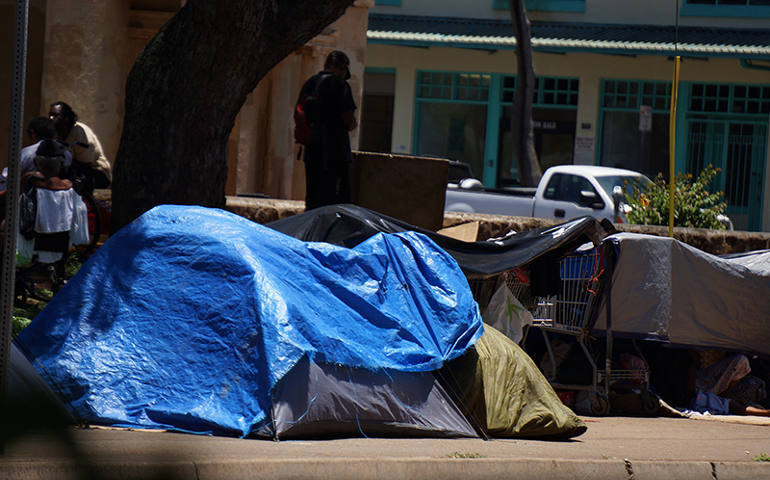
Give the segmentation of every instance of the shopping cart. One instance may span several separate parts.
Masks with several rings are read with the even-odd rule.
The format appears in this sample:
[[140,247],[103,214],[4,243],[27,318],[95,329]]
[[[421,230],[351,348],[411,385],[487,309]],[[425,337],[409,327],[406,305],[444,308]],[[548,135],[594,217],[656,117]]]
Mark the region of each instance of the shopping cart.
[[[605,369],[600,369],[589,349],[590,335],[595,322],[602,292],[602,285],[606,272],[605,263],[601,247],[574,252],[562,258],[559,265],[560,287],[556,295],[545,297],[533,297],[527,277],[513,271],[505,272],[504,278],[513,295],[521,295],[520,300],[525,306],[528,302],[534,318],[533,326],[542,332],[551,367],[549,372],[544,372],[555,389],[588,391],[591,413],[595,415],[606,415],[610,410],[609,394],[612,385],[618,382],[626,382],[638,387],[642,393],[642,410],[648,414],[657,409],[657,403],[649,393],[649,372],[645,361],[644,368],[628,370],[612,369],[612,337],[610,333],[606,337]],[[560,383],[556,381],[556,359],[548,333],[555,333],[574,336],[591,368],[591,383],[586,385]],[[644,357],[637,348],[638,355],[644,362]]]

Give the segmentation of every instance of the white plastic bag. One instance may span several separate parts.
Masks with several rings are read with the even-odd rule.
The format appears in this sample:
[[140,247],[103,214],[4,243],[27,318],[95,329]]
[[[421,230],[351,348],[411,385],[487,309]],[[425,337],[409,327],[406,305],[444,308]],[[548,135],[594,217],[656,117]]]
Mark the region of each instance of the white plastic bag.
[[500,282],[498,287],[490,300],[486,310],[482,315],[483,321],[500,331],[513,341],[519,343],[523,336],[523,327],[533,323],[533,316],[519,301],[510,291],[504,282]]

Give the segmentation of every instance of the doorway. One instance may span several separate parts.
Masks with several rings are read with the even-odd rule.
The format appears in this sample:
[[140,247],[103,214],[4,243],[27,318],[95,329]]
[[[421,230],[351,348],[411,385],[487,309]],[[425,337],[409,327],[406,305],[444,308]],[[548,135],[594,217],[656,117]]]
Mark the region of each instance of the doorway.
[[767,124],[762,122],[731,118],[698,118],[692,115],[687,122],[687,170],[696,177],[709,163],[720,170],[712,184],[713,191],[723,191],[728,205],[727,212],[737,230],[757,231],[761,229],[763,198],[763,190],[767,149]]

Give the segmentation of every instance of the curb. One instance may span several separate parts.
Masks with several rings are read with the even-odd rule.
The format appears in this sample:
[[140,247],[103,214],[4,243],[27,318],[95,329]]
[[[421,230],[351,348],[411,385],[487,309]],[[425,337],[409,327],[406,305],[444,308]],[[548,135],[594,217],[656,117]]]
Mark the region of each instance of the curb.
[[547,459],[437,459],[433,458],[417,459],[316,459],[193,462],[143,463],[102,463],[86,466],[70,462],[0,462],[0,479],[30,480],[109,479],[133,480],[146,479],[193,479],[202,480],[257,479],[261,480],[326,479],[344,480],[415,479],[437,478],[451,480],[523,478],[536,480],[611,479],[643,480],[660,478],[734,480],[766,478],[770,475],[770,465],[750,462],[716,462],[700,461],[670,462],[615,460],[592,461]]

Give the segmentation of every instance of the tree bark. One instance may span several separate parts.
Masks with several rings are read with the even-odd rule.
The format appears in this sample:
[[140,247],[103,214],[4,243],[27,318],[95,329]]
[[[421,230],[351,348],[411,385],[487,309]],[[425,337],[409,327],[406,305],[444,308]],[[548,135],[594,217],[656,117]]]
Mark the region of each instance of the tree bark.
[[227,140],[237,115],[249,94],[270,69],[342,15],[353,0],[231,0],[224,1],[189,0],[146,46],[134,65],[127,79],[124,126],[116,159],[112,194],[113,204],[111,228],[113,232],[156,205],[167,203],[224,207],[227,170]]
[[517,47],[517,81],[511,119],[513,150],[518,167],[520,183],[524,186],[533,187],[538,185],[542,174],[534,144],[532,112],[532,105],[535,83],[535,76],[532,51],[530,22],[527,15],[523,0],[510,0],[512,18]]

